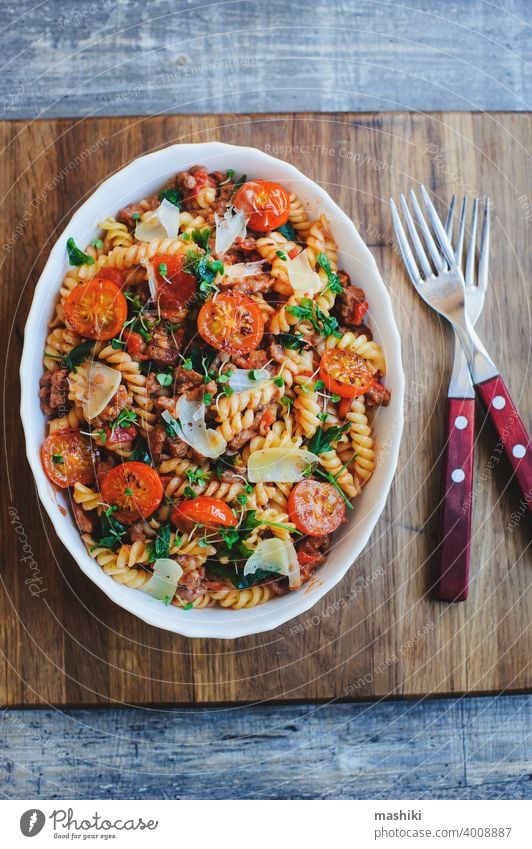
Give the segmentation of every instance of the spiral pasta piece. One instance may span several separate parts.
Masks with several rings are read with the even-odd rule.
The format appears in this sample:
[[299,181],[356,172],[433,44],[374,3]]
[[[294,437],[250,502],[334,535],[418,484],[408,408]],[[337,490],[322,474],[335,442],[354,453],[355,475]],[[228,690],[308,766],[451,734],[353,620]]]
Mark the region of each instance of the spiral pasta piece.
[[280,398],[284,393],[284,388],[278,386],[272,381],[257,388],[235,393],[230,397],[222,396],[218,396],[216,403],[217,414],[217,421],[221,422],[225,422],[228,418],[246,410],[254,410]]
[[297,232],[300,241],[306,241],[309,235],[311,223],[301,201],[294,193],[290,194],[289,221]]
[[211,598],[217,601],[220,606],[226,608],[231,608],[235,610],[246,608],[251,608],[267,602],[272,596],[272,592],[268,585],[260,585],[248,589],[240,590],[225,590],[211,593]]
[[335,449],[332,449],[319,455],[319,461],[326,471],[333,476],[338,484],[349,497],[353,497],[357,495],[359,490],[352,475],[347,468],[344,467]]
[[117,247],[130,247],[133,242],[133,236],[129,231],[125,224],[118,222],[114,217],[110,216],[98,224],[100,229],[104,231],[104,254]]
[[50,371],[56,370],[60,365],[60,358],[68,353],[81,342],[81,338],[78,334],[66,327],[57,327],[49,333],[46,343],[43,362],[46,369]]
[[85,511],[91,511],[97,509],[101,504],[101,496],[99,492],[94,490],[90,487],[84,485],[76,481],[73,488],[73,498],[76,503],[82,506]]
[[321,408],[318,402],[318,395],[315,389],[315,382],[305,376],[299,375],[295,379],[295,388],[296,397],[293,406],[297,424],[296,433],[302,433],[308,440],[312,437],[320,425],[320,421],[317,416],[321,412]]
[[105,573],[121,584],[136,589],[140,589],[151,579],[151,572],[141,569],[137,569],[133,566],[128,565],[130,552],[122,546],[119,552],[115,552],[111,549],[100,546],[96,543],[90,535],[83,534],[82,537],[90,554],[102,568]]
[[312,222],[309,229],[309,233],[307,237],[307,251],[311,265],[314,269],[317,265],[317,256],[322,251],[328,258],[332,271],[336,272],[338,268],[337,259],[337,248],[336,243],[333,238],[327,221],[323,213],[319,219]]
[[85,419],[80,408],[74,406],[63,416],[50,420],[48,424],[48,431],[50,436],[66,430],[74,430],[79,429],[81,425],[85,422]]
[[114,349],[110,344],[100,351],[99,358],[108,365],[117,369],[122,375],[125,384],[133,399],[133,409],[138,416],[139,426],[144,432],[149,431],[156,421],[156,417],[153,411],[153,401],[148,397],[146,377],[141,373],[139,363],[133,360],[127,352],[121,349]]
[[128,247],[116,247],[110,253],[100,256],[97,262],[91,265],[80,265],[78,271],[81,280],[90,280],[103,268],[128,269],[136,265],[140,265],[151,259],[158,254],[163,254],[171,256],[176,256],[186,251],[186,244],[180,239],[154,239],[149,242],[137,242]]
[[355,473],[361,484],[367,483],[375,468],[375,452],[374,443],[366,414],[365,396],[359,396],[352,401],[351,408],[346,417],[351,423],[350,434],[352,445],[355,455],[353,465]]

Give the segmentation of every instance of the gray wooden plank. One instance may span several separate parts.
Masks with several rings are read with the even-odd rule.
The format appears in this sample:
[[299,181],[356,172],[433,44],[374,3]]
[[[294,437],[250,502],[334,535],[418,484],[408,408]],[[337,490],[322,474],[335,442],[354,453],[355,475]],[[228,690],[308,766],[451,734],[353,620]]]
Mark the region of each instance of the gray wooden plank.
[[189,0],[50,0],[2,2],[2,73],[0,77],[0,117],[14,117],[144,114],[160,112],[232,112],[372,110],[522,110],[530,107],[531,73],[528,61],[530,0],[473,0],[450,3],[446,0],[316,0],[311,5],[301,0],[272,0],[266,5],[246,0],[214,4]]
[[510,696],[407,702],[242,707],[102,710],[4,710],[0,725],[0,780],[4,798],[273,798],[278,799],[325,798],[339,799],[360,798],[530,798],[530,751],[526,744],[532,727],[531,696]]

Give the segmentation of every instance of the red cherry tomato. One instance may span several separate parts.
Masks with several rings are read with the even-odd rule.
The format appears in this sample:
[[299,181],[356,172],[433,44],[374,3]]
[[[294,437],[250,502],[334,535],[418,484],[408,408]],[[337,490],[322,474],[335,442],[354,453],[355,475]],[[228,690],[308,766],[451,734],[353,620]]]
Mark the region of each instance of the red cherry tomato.
[[183,501],[176,504],[171,514],[171,522],[178,527],[193,524],[200,524],[210,527],[233,527],[237,526],[237,520],[231,508],[223,500],[212,497],[200,495],[193,499]]
[[184,256],[161,255],[154,256],[151,262],[155,273],[157,299],[161,315],[165,319],[172,321],[179,320],[183,317],[181,314],[183,309],[194,299],[196,292],[196,277],[184,270]]
[[132,441],[137,436],[137,430],[135,426],[123,427],[118,426],[113,429],[107,424],[105,424],[103,429],[105,434],[105,441],[101,444],[109,446],[113,446]]
[[144,341],[141,335],[133,331],[129,331],[123,335],[126,342],[126,346],[128,353],[134,356],[138,357],[141,353],[143,349]]
[[151,467],[144,463],[136,461],[128,461],[114,467],[106,473],[101,482],[101,488],[102,502],[120,508],[112,515],[119,521],[126,524],[130,524],[140,518],[147,518],[157,509],[163,497],[163,487],[157,472]]
[[110,280],[97,278],[87,283],[76,286],[69,295],[64,304],[64,311],[66,320],[70,327],[82,336],[103,341],[108,341],[120,332],[127,318],[127,303],[118,286]]
[[48,436],[41,447],[41,457],[44,469],[50,480],[60,488],[67,488],[78,482],[85,485],[92,483],[95,477],[94,463],[95,455],[89,439],[78,431],[74,430],[67,430]]
[[353,398],[363,394],[368,391],[374,383],[374,377],[370,371],[365,360],[352,351],[334,348],[328,350],[323,354],[320,365],[320,375],[324,382],[326,387],[331,393],[336,394],[343,398]]
[[200,310],[197,321],[199,333],[206,342],[216,349],[230,353],[246,353],[256,349],[260,343],[264,330],[264,322],[258,305],[251,298],[241,293],[233,291],[219,294],[207,301]]
[[234,207],[249,216],[248,227],[252,230],[258,232],[267,232],[285,224],[288,220],[290,204],[290,196],[287,190],[277,183],[263,180],[245,182],[236,192],[233,201]]
[[130,272],[130,269],[107,268],[102,268],[96,275],[94,279],[100,280],[105,279],[115,283],[121,290],[127,286],[127,277]]
[[312,536],[321,536],[335,531],[343,522],[345,514],[345,504],[341,495],[335,487],[330,483],[311,480],[305,480],[296,484],[291,491],[288,502],[288,510],[290,519],[302,533]]

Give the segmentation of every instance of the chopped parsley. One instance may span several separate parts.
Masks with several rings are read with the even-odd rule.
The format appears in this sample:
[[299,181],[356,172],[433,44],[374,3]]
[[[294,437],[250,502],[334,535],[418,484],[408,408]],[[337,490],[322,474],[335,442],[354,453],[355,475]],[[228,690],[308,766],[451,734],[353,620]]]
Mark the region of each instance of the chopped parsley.
[[184,498],[189,499],[193,499],[197,496],[193,489],[189,486],[185,486],[183,492],[183,494]]
[[99,250],[103,249],[104,244],[103,240],[99,238],[95,238],[91,243],[91,245]]
[[62,464],[64,463],[64,459],[62,455],[60,454],[53,454],[52,457],[54,464]]
[[159,274],[163,277],[167,277],[168,271],[168,267],[166,263],[160,263],[158,267],[158,270]]
[[86,254],[76,246],[74,239],[71,237],[67,239],[66,248],[70,265],[75,266],[80,266],[86,264],[90,265],[94,264],[94,259],[90,256]]
[[278,376],[274,378],[273,383],[277,386],[281,388],[284,386],[284,380],[282,376]]
[[276,250],[276,256],[280,258],[281,260],[286,261],[288,260],[287,254],[283,251],[282,250],[278,250],[277,252]]
[[124,489],[124,494],[128,497],[134,496],[133,495],[133,491],[130,487],[126,487],[125,491]]
[[280,400],[281,404],[289,409],[293,403],[294,399],[291,398],[285,395]]

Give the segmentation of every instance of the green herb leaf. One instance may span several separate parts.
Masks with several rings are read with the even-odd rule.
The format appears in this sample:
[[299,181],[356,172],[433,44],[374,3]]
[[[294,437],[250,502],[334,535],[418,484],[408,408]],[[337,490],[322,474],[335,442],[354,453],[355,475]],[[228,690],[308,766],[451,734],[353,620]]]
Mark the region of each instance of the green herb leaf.
[[121,544],[123,538],[127,532],[127,527],[112,517],[112,513],[116,510],[116,507],[109,508],[100,515],[100,529],[101,535],[98,544],[103,547],[114,549]]
[[125,348],[126,344],[126,342],[116,337],[111,340],[111,344],[112,348],[116,350]]
[[95,344],[95,340],[86,340],[73,348],[72,350],[60,358],[64,360],[65,366],[68,370],[76,373],[78,367],[88,356]]
[[182,368],[189,371],[193,369],[193,364],[191,359],[187,357],[182,363]]
[[171,203],[178,208],[180,208],[181,197],[180,193],[177,189],[173,188],[169,188],[164,190],[159,193],[159,201],[165,199]]
[[86,264],[90,265],[94,264],[94,259],[90,256],[86,254],[76,246],[74,239],[71,236],[67,241],[66,246],[69,262],[73,266],[80,266]]
[[183,496],[187,499],[192,499],[196,498],[196,494],[193,489],[189,486],[185,486],[183,492]]
[[99,238],[95,238],[91,243],[91,245],[99,250],[103,249],[104,244],[103,240]]
[[181,431],[181,427],[178,421],[172,416],[168,410],[164,410],[161,415],[161,417],[164,422],[164,426],[166,431],[170,436],[175,437],[179,436]]
[[281,260],[286,261],[288,260],[287,254],[283,251],[282,250],[278,250],[277,252],[276,250],[276,256],[280,258]]
[[277,336],[278,341],[282,344],[285,349],[296,350],[300,351],[306,347],[306,343],[304,337],[300,334],[295,333],[293,334],[288,333],[284,334],[284,333]]
[[190,468],[186,470],[186,475],[188,480],[191,485],[196,484],[203,484],[207,482],[211,475],[211,471],[199,468]]
[[328,280],[327,286],[326,286],[324,291],[330,290],[334,294],[341,294],[343,290],[339,277],[336,273],[332,271],[328,257],[324,252],[319,252],[316,258],[318,264],[326,273]]
[[333,335],[338,338],[341,338],[341,334],[338,330],[338,322],[336,318],[325,314],[310,298],[302,298],[300,304],[287,307],[288,312],[303,321],[309,321],[315,330],[322,335],[326,337]]
[[64,463],[64,459],[62,455],[58,454],[53,454],[52,457],[54,464],[62,464]]
[[133,491],[130,487],[126,487],[125,491],[124,489],[124,494],[129,497],[133,496]]
[[326,429],[322,428],[318,429],[311,438],[308,443],[308,450],[318,455],[331,450],[333,446],[343,434],[350,430],[351,426],[351,421],[340,426],[334,425]]
[[132,424],[136,423],[138,419],[137,413],[134,410],[122,409],[119,413],[117,417],[110,423],[111,433],[113,433],[117,427],[126,428]]
[[235,174],[235,170],[233,169],[227,169],[226,173],[226,177],[229,179],[231,179]]
[[275,377],[273,381],[275,385],[281,388],[284,386],[284,380],[282,376],[277,376],[279,377]]
[[280,232],[287,240],[296,242],[299,241],[297,232],[291,223],[292,222],[287,222],[287,223],[276,228],[277,232]]
[[211,229],[207,227],[202,229],[194,229],[192,232],[192,238],[195,243],[201,248],[206,251],[208,250],[208,241],[211,233]]
[[156,380],[161,386],[166,387],[170,386],[172,384],[173,378],[171,374],[161,372],[156,374]]
[[167,277],[168,272],[168,268],[166,263],[160,263],[158,267],[158,270],[159,274],[163,277]]

